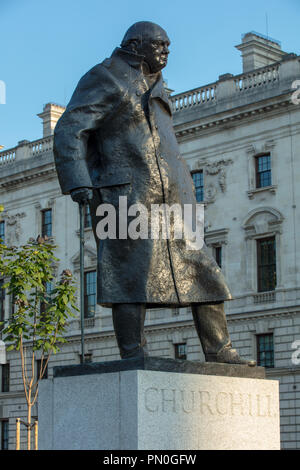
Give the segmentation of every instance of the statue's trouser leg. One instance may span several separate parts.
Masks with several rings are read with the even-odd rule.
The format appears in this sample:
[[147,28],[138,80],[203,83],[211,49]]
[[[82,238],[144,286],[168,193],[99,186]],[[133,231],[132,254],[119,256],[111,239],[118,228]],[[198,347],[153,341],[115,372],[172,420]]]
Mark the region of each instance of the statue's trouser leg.
[[245,364],[253,366],[257,363],[252,360],[242,360],[236,350],[232,348],[230,337],[228,330],[226,317],[224,309],[224,303],[217,303],[215,304],[200,304],[192,307],[193,316],[196,330],[198,334],[205,356],[206,361],[211,362],[215,362],[235,364]]
[[213,355],[217,354],[226,347],[231,347],[231,343],[227,325],[226,315],[224,309],[224,303],[217,303],[215,304],[202,304],[191,307],[196,330],[200,340],[206,359],[207,361]]
[[144,325],[146,310],[145,305],[141,304],[115,304],[112,308],[113,323],[121,358],[123,359],[133,357],[141,357],[148,356],[146,340],[144,332]]

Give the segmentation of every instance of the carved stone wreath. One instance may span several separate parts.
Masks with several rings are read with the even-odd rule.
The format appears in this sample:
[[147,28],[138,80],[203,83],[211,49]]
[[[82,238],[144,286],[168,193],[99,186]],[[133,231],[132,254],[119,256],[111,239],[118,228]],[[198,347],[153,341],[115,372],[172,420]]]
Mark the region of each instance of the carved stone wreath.
[[6,243],[9,245],[13,245],[18,243],[20,238],[21,230],[21,226],[20,219],[24,218],[27,214],[23,212],[22,213],[18,213],[13,215],[3,214],[2,218],[5,220],[6,228],[7,226],[7,231],[5,237]]
[[215,162],[211,163],[202,162],[198,161],[198,167],[202,166],[205,175],[204,182],[204,186],[205,202],[214,202],[219,191],[221,191],[221,193],[225,193],[227,188],[225,167],[233,163],[233,159],[222,159]]

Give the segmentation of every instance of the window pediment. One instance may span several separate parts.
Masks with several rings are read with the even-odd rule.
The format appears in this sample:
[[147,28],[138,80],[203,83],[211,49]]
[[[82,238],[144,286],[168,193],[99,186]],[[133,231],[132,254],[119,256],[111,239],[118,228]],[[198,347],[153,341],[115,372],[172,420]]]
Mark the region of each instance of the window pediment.
[[[84,249],[84,262],[85,268],[89,267],[93,267],[97,266],[97,255],[96,250],[86,245]],[[80,252],[78,252],[71,258],[74,268],[75,271],[79,271],[80,267]]]
[[275,233],[281,233],[281,225],[284,218],[280,212],[276,209],[268,207],[262,207],[253,210],[248,214],[243,224],[243,228],[246,233],[246,238],[255,238],[266,234]]

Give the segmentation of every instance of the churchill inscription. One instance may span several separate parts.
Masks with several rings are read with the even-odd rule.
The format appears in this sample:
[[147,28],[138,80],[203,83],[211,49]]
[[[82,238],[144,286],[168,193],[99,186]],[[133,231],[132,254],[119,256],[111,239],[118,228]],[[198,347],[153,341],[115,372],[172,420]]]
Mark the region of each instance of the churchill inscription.
[[278,416],[278,411],[273,401],[273,397],[269,394],[219,391],[215,392],[206,390],[190,390],[149,387],[145,391],[144,395],[145,405],[145,409],[151,413],[199,413],[200,415],[223,416],[246,416],[262,418],[273,418]]

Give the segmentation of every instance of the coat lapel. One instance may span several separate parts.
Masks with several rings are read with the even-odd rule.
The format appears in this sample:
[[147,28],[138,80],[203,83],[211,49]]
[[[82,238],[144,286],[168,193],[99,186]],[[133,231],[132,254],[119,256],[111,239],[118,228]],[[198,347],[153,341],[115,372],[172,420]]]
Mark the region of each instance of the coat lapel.
[[[144,57],[138,54],[134,54],[130,52],[120,48],[116,48],[113,53],[111,57],[116,56],[120,58],[128,64],[136,73],[137,77],[142,77],[143,75],[141,67]],[[157,99],[161,101],[171,116],[172,114],[171,104],[164,87],[162,75],[159,71],[159,78],[157,82],[154,86],[150,94],[150,98]]]
[[156,84],[154,86],[150,94],[150,98],[155,99],[157,99],[161,101],[169,113],[171,115],[172,115],[171,104],[170,106],[170,101],[166,92],[165,88],[163,84],[163,79],[161,74],[160,77]]

